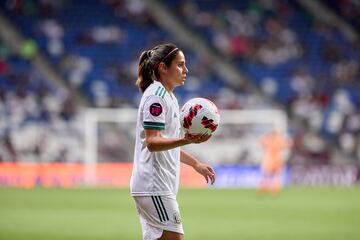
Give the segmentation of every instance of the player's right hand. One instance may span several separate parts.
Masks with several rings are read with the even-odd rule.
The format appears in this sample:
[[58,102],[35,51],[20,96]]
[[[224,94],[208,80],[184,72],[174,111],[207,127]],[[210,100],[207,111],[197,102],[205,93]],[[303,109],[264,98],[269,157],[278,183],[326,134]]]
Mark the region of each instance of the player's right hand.
[[212,135],[213,134],[202,134],[194,135],[187,133],[186,132],[184,139],[185,137],[185,140],[189,143],[194,143],[198,144],[206,141],[210,139]]

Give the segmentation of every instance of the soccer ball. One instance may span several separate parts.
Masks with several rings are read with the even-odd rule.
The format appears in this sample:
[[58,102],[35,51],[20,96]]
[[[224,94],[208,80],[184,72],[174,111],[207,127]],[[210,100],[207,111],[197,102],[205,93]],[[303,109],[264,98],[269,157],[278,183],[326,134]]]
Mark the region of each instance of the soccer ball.
[[218,109],[214,103],[207,99],[203,98],[193,98],[186,102],[181,109],[180,114],[181,127],[185,133],[189,133],[190,135],[205,134],[212,134],[217,128],[219,124],[220,118]]

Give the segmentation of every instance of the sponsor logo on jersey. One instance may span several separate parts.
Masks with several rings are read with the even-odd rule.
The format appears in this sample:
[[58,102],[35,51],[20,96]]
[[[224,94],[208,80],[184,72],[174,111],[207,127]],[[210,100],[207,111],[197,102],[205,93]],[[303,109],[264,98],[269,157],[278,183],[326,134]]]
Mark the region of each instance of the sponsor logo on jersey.
[[159,116],[162,112],[162,108],[161,104],[157,103],[153,103],[150,107],[149,112],[150,110],[151,115],[155,116]]

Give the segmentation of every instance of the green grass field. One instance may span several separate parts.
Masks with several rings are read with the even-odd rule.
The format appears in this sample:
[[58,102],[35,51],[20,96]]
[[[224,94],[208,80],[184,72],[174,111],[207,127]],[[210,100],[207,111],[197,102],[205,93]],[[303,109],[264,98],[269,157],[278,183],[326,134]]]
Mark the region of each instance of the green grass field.
[[[188,240],[242,239],[247,240],[313,240],[356,240],[360,239],[360,188],[293,188],[285,189],[279,197],[257,197],[254,190],[228,189],[205,189],[201,190],[191,189],[182,189],[178,195],[178,201],[180,205],[186,238]],[[141,239],[141,233],[135,208],[128,189],[37,189],[29,190],[0,188],[0,240],[7,240],[96,240],[128,240]]]

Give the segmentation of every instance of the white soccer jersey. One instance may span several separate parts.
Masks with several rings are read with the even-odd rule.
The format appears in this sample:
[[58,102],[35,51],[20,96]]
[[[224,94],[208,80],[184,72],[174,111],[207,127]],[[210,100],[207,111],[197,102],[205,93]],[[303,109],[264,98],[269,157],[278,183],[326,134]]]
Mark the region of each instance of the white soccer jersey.
[[136,138],[133,169],[130,186],[132,196],[144,196],[165,195],[172,194],[176,195],[178,190],[180,169],[180,147],[169,150],[157,152],[150,152],[146,146],[144,129],[157,129],[161,131],[161,135],[166,138],[178,138],[180,134],[179,107],[176,97],[172,94],[169,94],[160,82],[156,81],[148,87],[143,94],[140,104],[138,112],[136,132]]

